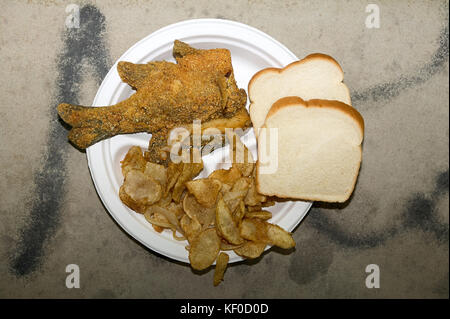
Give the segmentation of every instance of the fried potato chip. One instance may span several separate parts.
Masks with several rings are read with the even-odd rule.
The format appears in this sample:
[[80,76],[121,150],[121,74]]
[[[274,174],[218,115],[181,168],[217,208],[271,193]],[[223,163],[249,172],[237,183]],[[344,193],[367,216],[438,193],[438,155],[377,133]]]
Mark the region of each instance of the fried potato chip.
[[255,223],[254,223],[252,219],[248,219],[246,218],[244,219],[243,219],[239,228],[240,232],[240,235],[244,238],[248,240],[262,242],[268,242],[266,226],[265,224]]
[[264,202],[266,201],[266,196],[263,195],[258,193],[256,187],[254,178],[252,178],[251,181],[247,194],[245,198],[245,204],[249,206],[254,206],[259,205]]
[[232,166],[238,168],[242,175],[248,177],[253,173],[255,162],[251,153],[249,150],[241,140],[239,136],[232,130],[226,130],[225,134],[230,144],[230,158],[232,162]]
[[172,194],[170,193],[163,195],[159,201],[155,203],[157,205],[161,207],[165,207],[172,203]]
[[240,235],[244,238],[251,241],[264,243],[286,249],[290,248],[295,247],[295,242],[293,239],[291,234],[280,227],[276,225],[260,220],[256,218],[244,218],[240,226]]
[[236,224],[229,209],[225,203],[224,199],[219,199],[216,209],[216,226],[219,233],[225,240],[232,244],[236,244],[237,245],[243,243],[243,239],[240,235],[239,229]]
[[272,218],[272,213],[268,211],[255,211],[253,212],[249,212],[245,213],[245,218],[258,218],[263,220],[267,220],[271,218]]
[[165,191],[165,195],[167,195],[172,189],[175,185],[178,179],[181,174],[183,167],[183,163],[181,162],[179,163],[169,162],[167,170],[167,183]]
[[145,166],[145,168],[144,173],[149,176],[153,177],[155,180],[159,182],[162,187],[165,187],[167,183],[167,170],[163,165],[157,164],[151,162],[147,162]]
[[212,207],[216,203],[217,197],[220,191],[222,184],[219,180],[215,179],[205,178],[201,178],[203,179],[199,179],[186,182],[186,186],[189,192],[196,198],[197,202],[206,207]]
[[215,207],[208,208],[203,206],[199,204],[193,195],[189,194],[184,197],[183,202],[183,208],[185,212],[190,218],[198,220],[204,229],[209,226],[214,224],[215,218]]
[[157,232],[161,232],[163,229],[167,228],[171,228],[173,227],[164,215],[157,213],[151,213],[153,212],[147,210],[144,214],[145,219],[154,226],[154,228]]
[[266,201],[262,203],[261,204],[262,207],[269,207],[275,205],[275,201],[271,200],[272,201]]
[[167,208],[160,207],[156,205],[151,205],[153,206],[148,207],[146,213],[147,215],[147,213],[154,216],[158,215],[159,216],[164,216],[164,218],[170,223],[169,228],[171,228],[180,231],[178,232],[182,232],[177,215],[176,215],[175,211]]
[[144,171],[147,163],[143,155],[141,148],[137,146],[132,146],[129,150],[124,158],[121,162],[122,173],[125,177],[130,170],[135,170]]
[[251,175],[254,169],[255,165],[253,162],[245,162],[243,163],[233,163],[232,165],[236,167],[241,171],[242,175],[247,177]]
[[133,209],[137,208],[137,211],[142,213],[143,208],[151,205],[155,203],[161,199],[162,193],[162,187],[156,180],[151,177],[146,175],[141,171],[133,169],[129,171],[125,177],[124,182],[119,193],[119,195],[123,202],[128,206]]
[[243,245],[234,249],[234,252],[238,255],[242,257],[251,259],[258,258],[264,252],[266,245],[265,243],[260,242],[246,241]]
[[229,208],[231,212],[234,212],[239,205],[239,202],[244,199],[248,191],[249,185],[250,185],[249,178],[242,177],[237,180],[229,192],[224,194],[223,198],[225,202]]
[[245,207],[247,208],[247,211],[251,212],[258,211],[262,210],[262,206],[261,205],[258,205],[254,206],[249,206]]
[[199,174],[203,169],[203,162],[199,163],[184,163],[181,174],[179,176],[174,186],[172,194],[172,200],[176,202],[180,202],[181,196],[186,187],[185,184],[186,182],[191,180]]
[[178,241],[183,241],[188,239],[183,235],[180,236],[178,235],[176,230],[174,229],[172,229],[172,234],[174,239]]
[[[291,233],[288,232],[282,228],[280,226],[265,222],[268,224],[268,228],[267,235],[270,240],[270,244],[285,249],[293,248],[296,244],[293,238]],[[254,219],[252,220],[256,220],[258,219]]]
[[221,169],[213,171],[208,177],[209,178],[218,179],[223,184],[227,184],[231,186],[240,178],[242,177],[242,175],[238,168],[234,167],[229,168],[231,169]]
[[178,220],[180,220],[185,213],[183,209],[183,207],[181,203],[177,203],[171,202],[168,206],[169,211],[170,209],[174,213]]
[[189,216],[185,214],[180,220],[180,226],[184,235],[185,235],[188,241],[191,242],[196,236],[200,234],[202,227],[198,220],[190,218]]
[[152,227],[156,232],[161,233],[163,231],[164,231],[165,228],[154,224],[152,224]]
[[214,273],[213,281],[213,285],[215,286],[219,285],[222,280],[223,280],[225,271],[227,267],[229,259],[229,255],[225,253],[221,252],[218,256],[216,260],[216,265]]
[[242,246],[244,243],[237,245],[228,243],[226,240],[222,239],[221,242],[220,246],[220,250],[225,251],[229,250],[233,250]]
[[232,191],[245,191],[245,195],[246,194],[251,184],[251,179],[247,177],[242,177],[235,181],[235,182],[231,190]]
[[189,258],[192,268],[198,270],[202,270],[208,268],[215,261],[218,254],[220,250],[220,239],[217,233],[215,228],[208,228],[202,232],[192,240],[189,251]]
[[221,190],[220,191],[222,195],[223,195],[230,191],[232,187],[232,185],[226,184],[222,184]]
[[146,205],[143,205],[145,204],[135,202],[125,191],[125,189],[124,185],[122,185],[119,190],[119,197],[122,202],[127,206],[138,213],[144,214],[146,209]]
[[223,195],[223,199],[228,207],[229,207],[230,211],[234,212],[237,208],[239,205],[240,201],[244,198],[245,194],[242,193],[244,192],[235,192],[229,191],[231,192],[226,193]]
[[242,199],[239,203],[239,208],[235,210],[233,214],[233,218],[238,228],[242,220],[246,214],[246,208],[243,200]]

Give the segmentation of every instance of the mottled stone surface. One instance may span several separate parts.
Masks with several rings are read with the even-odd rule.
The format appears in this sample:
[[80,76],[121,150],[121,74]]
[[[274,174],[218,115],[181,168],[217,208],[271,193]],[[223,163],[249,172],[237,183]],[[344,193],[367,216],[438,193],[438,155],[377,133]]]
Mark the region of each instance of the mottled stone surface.
[[[5,298],[220,298],[449,298],[449,236],[449,126],[448,1],[377,1],[380,11],[380,28],[366,29],[366,3],[359,1],[133,1],[80,1],[81,24],[79,29],[65,29],[66,5],[56,1],[18,1],[0,0],[0,59],[3,70],[0,79],[0,143],[2,151],[0,189],[0,297]],[[298,248],[289,254],[271,250],[255,262],[234,264],[226,272],[225,281],[217,287],[212,287],[212,270],[198,276],[188,266],[168,259],[148,250],[126,234],[111,218],[100,201],[90,177],[85,156],[65,141],[67,132],[56,116],[55,106],[62,101],[87,105],[91,103],[101,81],[115,60],[138,40],[168,24],[192,18],[223,18],[245,23],[264,31],[284,44],[299,57],[315,52],[329,53],[339,61],[345,72],[345,81],[352,91],[353,104],[364,116],[366,123],[363,163],[356,191],[347,205],[316,204],[294,233]],[[67,289],[65,266],[73,263],[79,265],[81,273],[81,289]],[[381,288],[367,290],[365,269],[368,264],[378,264],[381,274]]]

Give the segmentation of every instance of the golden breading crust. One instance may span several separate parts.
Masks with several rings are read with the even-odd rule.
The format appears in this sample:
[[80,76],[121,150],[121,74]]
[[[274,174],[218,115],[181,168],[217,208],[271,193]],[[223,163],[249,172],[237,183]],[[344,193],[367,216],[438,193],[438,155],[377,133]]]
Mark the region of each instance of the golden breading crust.
[[[118,71],[123,81],[127,83],[137,91],[131,97],[112,106],[98,107],[87,107],[62,103],[57,108],[59,116],[67,123],[72,126],[68,139],[77,147],[83,149],[101,140],[118,134],[144,132],[148,132],[159,136],[158,143],[152,143],[156,147],[164,146],[162,142],[172,128],[192,124],[193,120],[199,120],[205,123],[222,119],[232,119],[239,113],[239,119],[243,119],[243,111],[246,118],[242,122],[248,125],[249,121],[248,113],[245,108],[247,97],[245,90],[238,88],[234,79],[230,52],[225,49],[200,50],[192,48],[183,42],[176,41],[174,47],[174,53],[177,63],[163,61],[151,62],[147,64],[133,64],[129,62],[119,62]],[[236,118],[230,122],[236,124]]]

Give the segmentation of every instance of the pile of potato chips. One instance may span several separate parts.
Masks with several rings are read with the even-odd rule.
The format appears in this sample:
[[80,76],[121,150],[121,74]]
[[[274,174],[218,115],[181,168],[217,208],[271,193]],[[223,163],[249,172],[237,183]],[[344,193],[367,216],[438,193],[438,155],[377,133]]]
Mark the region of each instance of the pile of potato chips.
[[144,215],[156,231],[171,230],[175,239],[188,241],[189,260],[192,268],[198,270],[206,269],[216,261],[214,280],[215,287],[222,281],[229,258],[228,254],[222,252],[233,250],[236,254],[245,258],[257,258],[263,253],[267,245],[272,245],[287,249],[294,247],[295,243],[290,233],[278,226],[266,221],[272,217],[270,212],[264,211],[263,207],[272,206],[274,202],[268,201],[267,197],[258,193],[255,184],[255,164],[250,152],[234,132],[228,132],[227,137],[233,147],[230,147],[231,168],[215,170],[206,178],[194,179],[203,169],[203,163],[178,163],[170,162],[167,168],[161,165],[146,161],[140,148],[136,146],[130,149],[121,163],[124,180],[119,192],[121,201],[135,211]]

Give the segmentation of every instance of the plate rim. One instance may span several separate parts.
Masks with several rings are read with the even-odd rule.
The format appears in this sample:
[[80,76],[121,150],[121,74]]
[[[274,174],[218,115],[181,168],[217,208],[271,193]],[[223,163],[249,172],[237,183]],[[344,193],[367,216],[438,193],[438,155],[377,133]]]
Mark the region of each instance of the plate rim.
[[[92,105],[97,107],[99,97],[112,76],[117,70],[117,63],[125,58],[138,47],[150,39],[169,31],[175,29],[189,25],[193,25],[197,26],[201,24],[224,25],[240,28],[249,32],[258,34],[275,45],[278,49],[282,49],[292,60],[298,60],[297,56],[281,43],[266,33],[254,27],[236,21],[224,19],[205,18],[193,19],[185,20],[173,23],[158,29],[136,42],[121,55],[113,64],[104,78],[95,95]],[[119,217],[108,204],[95,176],[99,172],[94,172],[94,165],[91,158],[93,153],[100,148],[110,147],[108,141],[102,141],[86,149],[86,155],[91,178],[94,184],[97,193],[103,205],[116,223],[130,236],[148,249],[168,258],[185,263],[189,263],[189,261],[167,250],[160,249],[159,247],[148,244],[142,237],[139,230],[134,229],[122,220],[127,219],[125,216]],[[300,218],[287,229],[289,231],[294,231],[310,210],[313,202],[307,201],[301,201],[305,206]],[[230,263],[240,262],[246,260],[236,254],[237,258],[230,258]],[[292,201],[294,206],[297,201]],[[271,248],[269,245],[266,250]],[[112,191],[115,193],[114,188]]]

